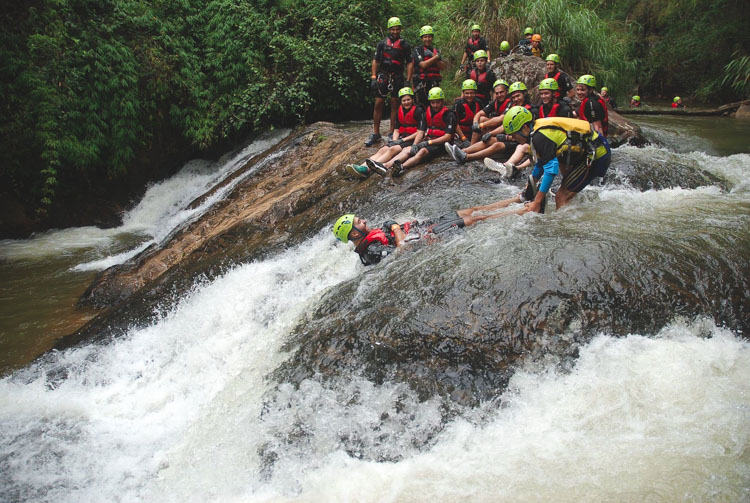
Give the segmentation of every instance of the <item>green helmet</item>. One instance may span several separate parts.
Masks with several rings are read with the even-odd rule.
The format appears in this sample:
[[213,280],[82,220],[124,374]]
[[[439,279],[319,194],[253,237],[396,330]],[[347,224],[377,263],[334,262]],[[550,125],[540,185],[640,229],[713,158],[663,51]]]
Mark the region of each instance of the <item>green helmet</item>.
[[404,96],[405,95],[409,95],[414,96],[414,92],[411,87],[406,86],[400,89],[398,93],[398,97],[400,98]]
[[389,29],[397,26],[402,27],[402,23],[398,17],[392,17],[388,19],[387,24],[387,28]]
[[445,95],[443,90],[439,87],[434,87],[429,90],[428,95],[428,101],[437,100],[441,100],[445,99]]
[[557,81],[553,78],[546,78],[540,82],[538,89],[541,90],[550,90],[555,91],[559,89],[559,86]]
[[480,25],[476,24],[472,24],[470,30],[470,31],[477,30],[481,31],[481,29]]
[[558,64],[560,64],[560,59],[558,54],[551,53],[546,57],[546,61],[552,61]]
[[577,81],[577,84],[582,84],[592,88],[596,88],[597,86],[596,78],[592,75],[582,75]]
[[462,86],[462,91],[467,90],[476,90],[478,89],[476,81],[472,79],[467,79],[463,81]]
[[508,82],[503,79],[499,79],[495,81],[493,85],[493,90],[499,85],[504,85],[506,88],[506,90],[509,86]]
[[488,58],[486,51],[480,49],[474,52],[473,60],[476,61],[477,59],[484,58]]
[[634,95],[632,98],[632,100],[636,101],[640,101],[641,99],[639,95]]
[[354,214],[345,214],[339,218],[336,222],[333,227],[333,233],[336,238],[343,243],[347,243],[348,241],[349,234],[353,227],[353,223],[355,216]]
[[608,92],[608,88],[606,87],[602,87],[601,90],[601,92]]
[[510,85],[508,90],[509,94],[511,94],[517,91],[527,91],[527,89],[526,85],[522,82],[514,82],[514,83]]
[[500,45],[500,50],[503,51],[509,51],[511,47],[508,41],[502,41]]
[[419,36],[420,38],[425,35],[433,35],[434,37],[434,31],[432,27],[433,26],[426,25],[422,27],[421,27],[419,31]]
[[523,106],[513,106],[505,115],[503,121],[503,126],[506,134],[513,134],[521,130],[524,124],[531,122],[533,118],[531,112]]
[[526,27],[523,32],[524,36],[526,35],[533,34],[533,29],[530,27]]
[[680,100],[682,99],[678,96],[675,96],[673,100],[674,103],[675,101],[675,103],[679,101]]

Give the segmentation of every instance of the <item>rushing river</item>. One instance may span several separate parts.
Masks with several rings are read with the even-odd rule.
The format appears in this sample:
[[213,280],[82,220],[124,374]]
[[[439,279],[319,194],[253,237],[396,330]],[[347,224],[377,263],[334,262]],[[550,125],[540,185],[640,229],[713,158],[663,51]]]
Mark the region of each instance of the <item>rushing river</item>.
[[[544,215],[496,219],[454,234],[434,245],[418,247],[365,270],[349,247],[333,241],[328,227],[299,245],[259,261],[239,265],[214,280],[198,284],[152,323],[106,344],[79,346],[24,365],[66,331],[55,325],[56,316],[70,318],[70,306],[96,270],[124,261],[197,215],[216,199],[188,211],[186,205],[280,137],[260,141],[216,163],[192,162],[175,178],[152,187],[118,230],[73,229],[1,244],[3,368],[15,369],[0,380],[0,501],[746,501],[750,499],[750,343],[747,338],[750,241],[750,148],[746,124],[725,119],[646,118],[641,123],[654,144],[643,149],[620,147],[606,182],[586,189],[574,206]],[[531,336],[495,389],[484,378],[474,401],[456,394],[427,392],[401,371],[372,377],[380,359],[337,375],[295,371],[298,365],[326,369],[316,351],[339,326],[394,313],[380,323],[386,336],[401,329],[408,337],[425,330],[447,340],[471,329],[472,314],[495,304],[523,320],[527,309],[550,311],[538,338]],[[517,189],[505,184],[464,183],[394,195],[372,210],[375,218],[434,217],[450,201],[454,208],[510,195]],[[513,289],[540,292],[538,305],[519,299]],[[581,284],[591,295],[577,300],[563,288]],[[445,308],[466,312],[463,325],[440,313]],[[580,333],[586,317],[597,320],[595,334]],[[427,367],[438,354],[415,361],[415,374]],[[563,310],[552,291],[580,306]],[[715,316],[689,316],[698,308]]]

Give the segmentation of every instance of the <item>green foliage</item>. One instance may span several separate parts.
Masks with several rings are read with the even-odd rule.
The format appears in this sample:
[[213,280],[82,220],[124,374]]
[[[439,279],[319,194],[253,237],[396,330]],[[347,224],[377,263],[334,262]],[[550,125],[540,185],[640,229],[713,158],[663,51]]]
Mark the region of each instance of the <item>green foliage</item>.
[[739,96],[746,98],[750,98],[750,57],[746,56],[742,56],[735,54],[733,59],[725,66],[722,81],[723,86],[729,85],[736,91]]

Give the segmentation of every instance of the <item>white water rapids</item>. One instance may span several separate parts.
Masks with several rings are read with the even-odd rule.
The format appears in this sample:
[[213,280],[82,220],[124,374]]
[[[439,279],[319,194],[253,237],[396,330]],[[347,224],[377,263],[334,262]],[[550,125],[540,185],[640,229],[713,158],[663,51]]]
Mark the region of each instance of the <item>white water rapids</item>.
[[[721,320],[676,320],[656,333],[643,333],[617,338],[603,332],[582,347],[571,371],[562,372],[554,359],[523,362],[500,397],[473,409],[456,406],[459,413],[445,421],[444,404],[438,396],[422,402],[403,382],[376,384],[355,376],[337,382],[309,379],[297,387],[282,383],[271,401],[267,392],[278,386],[269,374],[289,356],[281,350],[291,330],[326,291],[364,272],[350,248],[334,241],[326,228],[309,240],[268,259],[239,266],[210,282],[200,284],[150,326],[103,345],[88,345],[60,352],[0,380],[0,500],[60,502],[235,501],[748,501],[750,497],[750,341],[721,326]],[[710,198],[748,199],[750,154],[719,158],[696,152],[683,155],[731,183],[728,195],[713,187],[639,191],[618,187],[592,187],[569,218],[581,218],[599,200],[623,219],[647,218],[653,211]],[[145,229],[157,241],[174,218],[193,218],[181,208],[223,177],[195,171],[191,165],[170,184],[151,191],[124,223],[130,229]],[[93,246],[110,231],[77,229],[4,246],[5,257],[40,253],[78,243]],[[658,150],[626,148],[615,151],[632,158],[659,155]],[[363,453],[345,452],[341,438],[359,438]],[[126,259],[118,255],[79,266],[98,267]],[[275,452],[271,470],[265,453]]]

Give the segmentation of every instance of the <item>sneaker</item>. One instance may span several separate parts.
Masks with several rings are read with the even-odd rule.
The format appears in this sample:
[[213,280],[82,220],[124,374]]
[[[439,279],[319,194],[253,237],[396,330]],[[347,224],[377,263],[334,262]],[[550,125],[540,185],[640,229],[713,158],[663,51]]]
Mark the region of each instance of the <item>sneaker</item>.
[[501,176],[506,177],[507,173],[506,166],[488,157],[483,159],[484,164],[489,170],[494,171],[500,174]]
[[402,162],[398,160],[397,160],[393,162],[393,167],[392,176],[395,177],[400,177],[406,170],[403,166]]
[[531,173],[528,177],[528,181],[525,189],[522,194],[522,199],[525,203],[525,201],[532,201],[535,199],[538,189],[535,181]]
[[377,173],[382,176],[385,176],[387,173],[387,169],[383,163],[371,160],[372,159],[366,159],[366,164],[368,168],[372,171]]
[[454,149],[455,148],[452,144],[448,143],[444,143],[444,147],[446,151],[454,161],[456,161],[456,157]]
[[365,166],[353,164],[347,164],[345,168],[346,172],[355,177],[362,178],[368,178],[369,174],[369,169]]
[[506,171],[506,177],[510,179],[514,177],[517,172],[516,166],[513,163],[507,162],[502,164],[505,167]]
[[373,133],[365,143],[366,148],[367,147],[371,147],[376,143],[381,140],[381,135],[376,133]]
[[467,154],[462,150],[454,146],[453,149],[454,154],[454,158],[458,164],[462,164],[466,162]]

